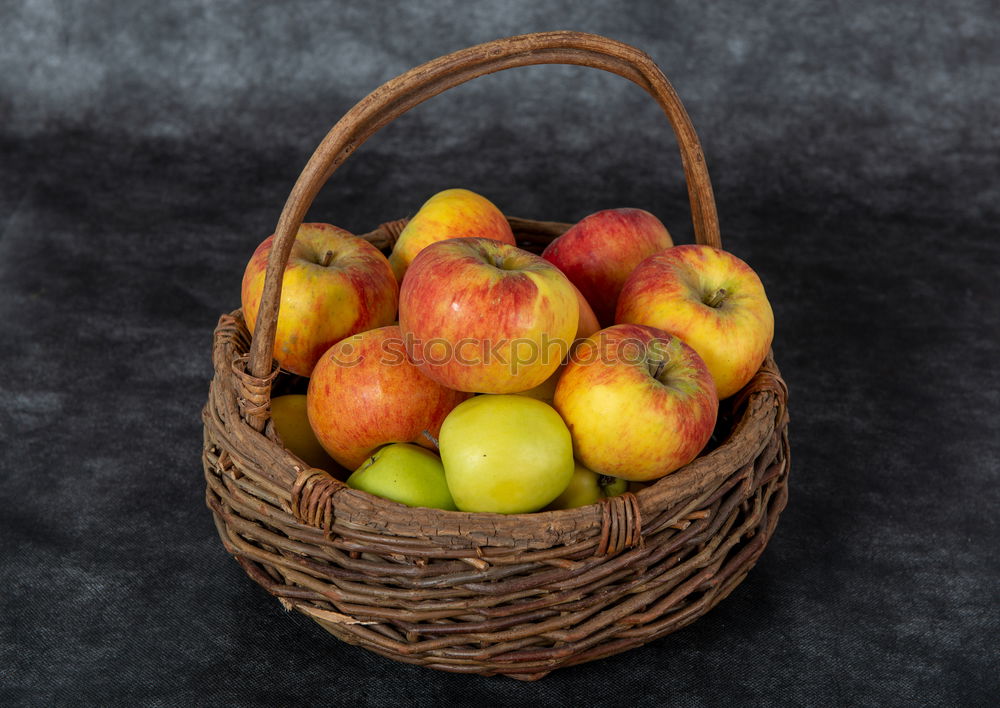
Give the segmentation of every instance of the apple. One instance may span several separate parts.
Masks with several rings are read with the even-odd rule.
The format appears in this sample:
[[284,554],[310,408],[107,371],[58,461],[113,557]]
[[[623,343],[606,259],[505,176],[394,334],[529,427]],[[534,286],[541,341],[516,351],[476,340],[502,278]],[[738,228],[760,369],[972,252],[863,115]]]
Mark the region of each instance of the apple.
[[[283,277],[273,356],[285,370],[303,376],[309,376],[318,359],[332,344],[355,333],[389,324],[395,319],[398,296],[398,287],[386,257],[368,242],[330,224],[306,223],[301,226],[293,243]],[[257,247],[246,267],[242,282],[241,296],[244,318],[252,335],[255,328],[268,260],[274,239],[272,234]]]
[[477,193],[464,189],[447,189],[436,194],[426,201],[418,211],[408,222],[400,234],[388,259],[398,280],[401,284],[406,271],[418,253],[427,246],[438,241],[460,237],[477,237],[488,238],[515,245],[514,236],[507,220],[499,209],[491,202]]
[[[574,288],[577,294],[580,313],[574,343],[571,347],[571,351],[576,344],[601,329],[592,309],[578,289]],[[555,389],[566,362],[563,362],[557,370],[544,381],[536,386],[517,393],[534,398],[552,405]]]
[[399,326],[388,326],[361,333],[340,341],[325,353],[315,367],[307,390],[307,411],[310,424],[323,448],[339,463],[353,471],[381,445],[397,442],[414,442],[425,447],[432,447],[442,422],[450,411],[469,395],[446,388],[426,377],[407,359]]
[[408,270],[401,287],[399,321],[411,360],[430,378],[447,387],[462,391],[488,393],[515,393],[537,386],[555,372],[574,339],[579,320],[579,298],[571,283],[556,267],[534,254],[502,242],[481,238],[456,238],[432,244],[419,253]]
[[348,486],[413,507],[426,507],[453,510],[457,510],[448,488],[442,463],[436,454],[422,447],[406,443],[394,443],[382,447],[376,451],[346,480]]
[[580,290],[574,286],[578,300],[579,312],[578,324],[575,337],[577,340],[587,338],[601,329],[601,326],[592,308]]
[[597,474],[577,462],[569,486],[549,505],[549,509],[568,509],[593,504],[604,498],[616,496],[626,492],[630,483],[626,480]]
[[542,509],[565,489],[573,475],[574,463],[570,433],[559,414],[550,406],[535,399],[517,395],[479,395],[459,404],[446,418],[440,429],[440,450],[448,486],[457,507],[465,512],[524,513]]
[[719,404],[711,376],[705,364],[694,350],[677,337],[656,328],[624,323],[604,329],[582,342],[576,349],[555,390],[554,405],[570,429],[577,460],[596,473],[636,481],[645,481],[661,477],[692,461],[709,441],[715,425]]
[[343,470],[328,454],[319,443],[308,421],[306,394],[289,394],[271,398],[271,417],[275,429],[285,447],[311,467],[324,470],[339,478],[343,476]]
[[620,208],[600,211],[585,217],[548,245],[541,256],[556,265],[583,294],[592,307],[602,325],[608,326],[614,323],[615,310],[620,291],[626,280],[637,265],[649,256],[673,245],[671,237],[664,225],[653,214],[640,209]]
[[682,245],[665,250],[646,259],[628,279],[621,293],[616,318],[616,322],[642,324],[659,328],[678,336],[698,352],[712,374],[720,399],[725,399],[743,388],[759,369],[771,346],[774,332],[773,313],[759,277],[745,262],[728,252],[705,245]]
[[516,392],[516,395],[524,396],[535,399],[550,405],[552,404],[556,387],[563,370],[564,365],[560,365],[553,374],[548,377],[545,381],[527,390]]

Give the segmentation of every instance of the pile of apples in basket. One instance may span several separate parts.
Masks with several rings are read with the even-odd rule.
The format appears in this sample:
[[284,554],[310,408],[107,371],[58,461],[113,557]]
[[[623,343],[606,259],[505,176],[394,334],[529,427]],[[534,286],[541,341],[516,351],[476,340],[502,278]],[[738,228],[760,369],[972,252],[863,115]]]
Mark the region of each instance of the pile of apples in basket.
[[[748,265],[730,253],[704,245],[676,245],[658,218],[640,209],[609,209],[588,215],[548,245],[540,257],[518,247],[506,218],[488,199],[465,189],[448,189],[430,198],[406,225],[388,258],[366,240],[329,224],[302,224],[283,276],[274,355],[284,370],[309,378],[307,394],[274,397],[271,417],[285,446],[310,465],[345,479],[349,486],[408,505],[473,512],[522,513],[579,506],[638,488],[689,463],[704,449],[714,431],[720,402],[740,390],[757,372],[771,346],[774,316],[760,279]],[[242,285],[243,314],[253,332],[273,236],[259,245],[246,267]]]

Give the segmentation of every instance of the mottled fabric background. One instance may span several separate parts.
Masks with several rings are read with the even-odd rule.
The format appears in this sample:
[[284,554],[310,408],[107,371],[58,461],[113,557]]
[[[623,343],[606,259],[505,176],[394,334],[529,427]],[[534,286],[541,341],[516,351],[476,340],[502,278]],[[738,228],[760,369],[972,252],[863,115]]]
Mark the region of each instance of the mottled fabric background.
[[[995,2],[537,2],[132,2],[0,0],[0,598],[0,704],[7,706],[261,706],[539,705],[996,706],[1000,660],[1000,304],[1000,9]],[[777,316],[775,353],[791,390],[792,495],[775,536],[748,579],[720,606],[688,628],[627,654],[554,673],[539,683],[451,675],[395,663],[338,641],[301,615],[285,613],[223,550],[203,500],[200,411],[211,375],[209,344],[218,315],[239,306],[239,278],[255,245],[271,232],[294,179],[329,127],[370,90],[414,65],[483,40],[552,28],[602,33],[648,51],[674,83],[700,134],[717,196],[724,244],[761,274]],[[359,232],[415,211],[430,194],[453,185],[478,190],[512,215],[572,222],[597,209],[632,205],[654,211],[682,243],[692,235],[675,140],[653,100],[620,77],[577,67],[522,68],[476,80],[416,108],[371,139],[337,172],[309,215]]]

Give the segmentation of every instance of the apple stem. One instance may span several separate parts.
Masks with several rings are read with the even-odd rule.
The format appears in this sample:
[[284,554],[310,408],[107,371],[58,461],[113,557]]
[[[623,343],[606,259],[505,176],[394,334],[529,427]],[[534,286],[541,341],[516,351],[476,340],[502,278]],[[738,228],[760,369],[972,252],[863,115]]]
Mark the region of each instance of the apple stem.
[[728,294],[725,288],[719,288],[716,292],[709,297],[705,302],[706,305],[713,308],[718,308],[722,303]]
[[666,360],[650,360],[648,363],[650,373],[653,378],[659,380],[660,375],[661,375],[666,364]]
[[334,255],[332,250],[327,250],[320,262],[321,267],[328,267]]
[[612,484],[616,482],[616,478],[612,476],[608,475],[601,474],[598,478],[598,484],[601,489],[603,489]]
[[434,445],[435,449],[440,450],[438,439],[433,436],[428,430],[423,430],[422,435],[430,441]]

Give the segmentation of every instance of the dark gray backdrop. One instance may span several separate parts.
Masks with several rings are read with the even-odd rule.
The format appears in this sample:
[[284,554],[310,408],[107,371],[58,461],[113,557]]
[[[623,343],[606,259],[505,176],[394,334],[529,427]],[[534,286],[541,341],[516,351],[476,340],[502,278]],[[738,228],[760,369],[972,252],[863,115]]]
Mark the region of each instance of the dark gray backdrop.
[[[0,4],[0,368],[0,524],[3,610],[0,625],[0,705],[45,706],[560,704],[675,705],[987,705],[996,700],[1000,604],[998,308],[1000,132],[1000,13],[995,2],[681,3],[633,2],[74,2],[2,0]],[[765,282],[778,319],[775,352],[791,388],[792,496],[774,539],[748,579],[720,607],[685,630],[625,655],[562,671],[536,684],[444,674],[398,664],[339,643],[306,618],[286,614],[224,553],[202,499],[199,410],[208,391],[210,334],[219,314],[238,306],[241,271],[256,244],[270,233],[293,180],[327,129],[369,90],[418,63],[480,41],[549,28],[602,33],[647,50],[671,78],[699,131],[715,186],[725,246],[751,263]],[[532,67],[479,79],[420,106],[373,138],[335,175],[310,215],[358,231],[413,212],[433,192],[452,185],[481,191],[509,214],[571,222],[603,207],[636,206],[656,212],[681,242],[690,240],[689,217],[676,148],[665,119],[645,93],[618,77],[576,67]]]

